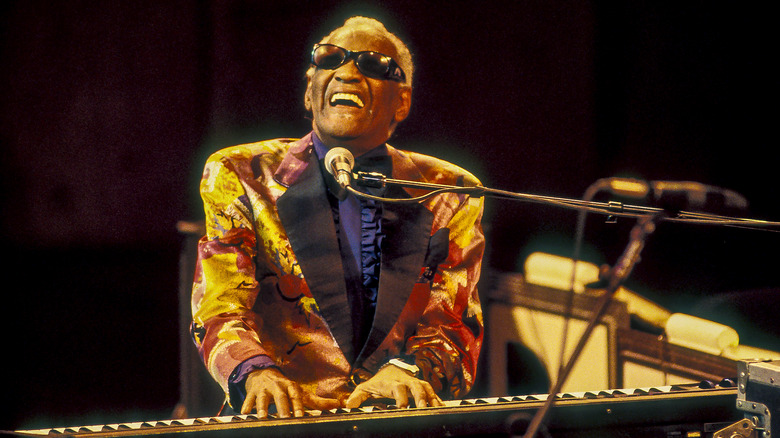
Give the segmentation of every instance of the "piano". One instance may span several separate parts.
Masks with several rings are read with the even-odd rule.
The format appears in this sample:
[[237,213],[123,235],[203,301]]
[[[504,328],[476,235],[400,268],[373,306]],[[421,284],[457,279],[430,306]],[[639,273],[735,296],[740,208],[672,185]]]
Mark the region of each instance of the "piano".
[[[307,411],[301,418],[260,418],[255,415],[237,415],[166,420],[14,431],[15,436],[43,437],[82,437],[86,438],[140,436],[245,437],[388,437],[409,436],[432,437],[466,436],[493,437],[522,436],[533,415],[544,403],[549,395],[539,394],[444,401],[444,406],[438,407],[400,409],[391,405],[374,405],[351,409],[336,409],[324,411]],[[560,393],[537,436],[568,437],[640,437],[709,438],[717,431],[743,418],[743,414],[736,408],[737,389],[733,383],[726,381],[717,384],[703,383],[642,388]]]

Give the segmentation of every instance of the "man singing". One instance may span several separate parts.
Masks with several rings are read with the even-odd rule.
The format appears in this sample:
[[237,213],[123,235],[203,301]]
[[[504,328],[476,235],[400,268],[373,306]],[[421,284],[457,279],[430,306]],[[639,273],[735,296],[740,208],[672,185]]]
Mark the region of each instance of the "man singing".
[[[192,334],[207,369],[225,391],[229,405],[236,411],[266,416],[272,403],[281,417],[302,416],[304,409],[352,408],[372,399],[392,399],[400,407],[441,405],[441,398],[462,398],[473,385],[484,331],[477,287],[485,242],[480,223],[483,209],[482,199],[447,192],[417,203],[394,203],[365,199],[345,191],[324,168],[323,159],[330,149],[343,146],[356,157],[355,171],[379,172],[393,179],[453,185],[478,185],[476,177],[448,162],[420,154],[398,150],[386,144],[396,126],[406,118],[411,107],[413,66],[409,49],[378,20],[353,16],[313,48],[303,103],[312,114],[312,132],[300,139],[276,139],[222,149],[208,159],[201,184],[207,232],[199,243],[197,267],[192,299],[193,313]],[[382,198],[408,198],[420,195],[420,191],[392,186],[382,189],[362,189]]]

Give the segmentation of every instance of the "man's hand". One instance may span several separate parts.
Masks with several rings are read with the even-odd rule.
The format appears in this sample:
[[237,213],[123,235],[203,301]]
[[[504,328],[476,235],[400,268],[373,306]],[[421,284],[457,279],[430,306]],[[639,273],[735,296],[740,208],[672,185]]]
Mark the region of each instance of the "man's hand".
[[365,401],[371,398],[387,398],[394,399],[398,407],[405,408],[409,406],[409,397],[413,399],[416,407],[443,406],[442,402],[428,382],[415,378],[406,371],[394,365],[388,365],[379,370],[373,377],[357,386],[346,402],[346,408],[357,408]]
[[247,394],[241,409],[241,414],[249,414],[255,406],[258,417],[267,417],[269,404],[274,403],[279,416],[283,418],[289,417],[291,413],[296,417],[302,417],[304,413],[304,408],[323,410],[339,408],[341,404],[340,400],[321,397],[304,391],[299,385],[286,377],[277,368],[268,368],[250,373],[246,380],[245,386]]

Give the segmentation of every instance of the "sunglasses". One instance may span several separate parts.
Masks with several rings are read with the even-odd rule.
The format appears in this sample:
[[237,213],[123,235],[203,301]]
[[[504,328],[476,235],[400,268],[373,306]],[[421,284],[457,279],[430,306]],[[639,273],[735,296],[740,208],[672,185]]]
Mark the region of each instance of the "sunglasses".
[[389,56],[373,51],[351,51],[335,45],[329,44],[318,44],[314,46],[311,55],[311,63],[316,67],[329,70],[335,69],[353,59],[359,71],[365,76],[380,79],[392,80],[403,83],[406,79],[405,74],[398,64]]

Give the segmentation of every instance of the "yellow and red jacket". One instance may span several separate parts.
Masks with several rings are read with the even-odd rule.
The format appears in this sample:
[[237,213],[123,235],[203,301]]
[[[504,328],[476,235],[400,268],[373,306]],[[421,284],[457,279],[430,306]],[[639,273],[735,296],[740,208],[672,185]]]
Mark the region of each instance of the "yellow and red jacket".
[[[208,370],[228,395],[228,379],[239,364],[255,356],[265,355],[306,390],[323,396],[341,398],[353,391],[350,383],[370,376],[392,357],[413,357],[423,376],[442,397],[462,398],[473,385],[483,334],[483,320],[477,289],[485,241],[480,222],[483,210],[483,198],[445,192],[420,203],[384,204],[382,222],[384,233],[378,296],[374,321],[362,352],[352,348],[352,325],[337,236],[324,181],[310,135],[300,139],[276,139],[226,148],[213,154],[207,161],[200,187],[205,211],[206,235],[200,240],[192,299],[192,336]],[[475,176],[446,161],[389,147],[394,179],[453,185],[479,185]],[[418,189],[390,188],[387,197],[408,197],[423,194]]]

